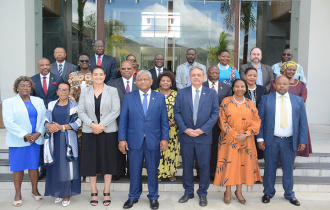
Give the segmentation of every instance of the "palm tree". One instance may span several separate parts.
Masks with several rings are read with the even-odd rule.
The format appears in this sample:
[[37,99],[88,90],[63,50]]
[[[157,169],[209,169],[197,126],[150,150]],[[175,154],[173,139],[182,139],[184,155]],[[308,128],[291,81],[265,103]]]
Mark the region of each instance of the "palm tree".
[[[231,37],[231,34],[227,33],[224,30],[220,35],[219,40],[219,44],[213,47],[207,47],[207,48],[209,51],[209,61],[212,63],[210,64],[214,64],[218,63],[218,56],[221,50],[224,50],[233,51],[228,48],[228,47],[231,43],[232,45],[232,40],[228,39]],[[232,59],[231,60],[232,62]]]

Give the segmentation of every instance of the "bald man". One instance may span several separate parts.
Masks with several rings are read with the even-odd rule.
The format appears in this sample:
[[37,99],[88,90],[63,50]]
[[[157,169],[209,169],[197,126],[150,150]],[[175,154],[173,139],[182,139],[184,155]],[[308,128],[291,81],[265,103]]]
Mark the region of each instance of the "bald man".
[[293,191],[293,183],[294,185],[293,175],[294,163],[297,151],[303,151],[307,145],[308,139],[308,124],[304,102],[302,98],[288,92],[289,86],[289,81],[285,76],[281,76],[276,79],[275,86],[276,92],[262,96],[261,101],[258,106],[258,111],[261,121],[261,125],[259,133],[257,136],[257,144],[259,149],[264,150],[264,155],[265,165],[263,181],[264,190],[263,191],[264,195],[262,198],[262,203],[269,203],[271,198],[275,195],[275,187],[276,173],[279,157],[281,157],[281,161],[283,174],[282,183],[284,190],[284,197],[292,204],[296,206],[300,205],[299,201],[295,198],[295,194]]
[[75,65],[66,61],[66,53],[65,49],[61,47],[57,47],[54,51],[54,57],[56,60],[56,62],[52,63],[50,72],[54,74],[62,77],[63,81],[68,82],[68,80],[70,73],[78,70],[78,67]]

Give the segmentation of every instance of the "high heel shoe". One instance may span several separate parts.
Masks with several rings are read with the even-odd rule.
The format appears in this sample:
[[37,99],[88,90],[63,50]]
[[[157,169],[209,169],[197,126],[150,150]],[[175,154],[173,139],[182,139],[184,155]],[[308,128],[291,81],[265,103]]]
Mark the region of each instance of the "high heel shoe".
[[227,200],[226,198],[225,200],[225,196],[226,192],[224,192],[224,196],[223,200],[226,205],[227,203],[227,205],[231,203],[231,199]]
[[[90,203],[92,206],[97,206],[98,204],[98,200],[91,200]],[[98,193],[91,193],[91,197],[96,196],[98,196]]]
[[43,196],[41,195],[35,195],[32,193],[31,192],[32,197],[37,201],[42,201],[43,200]]
[[[109,206],[111,202],[111,200],[104,200],[103,203],[104,206]],[[108,193],[104,193],[103,191],[103,195],[106,196],[110,196],[110,192]]]
[[239,202],[240,203],[244,205],[246,204],[246,200],[245,199],[241,200],[239,199],[236,193],[238,191],[235,191],[235,195],[237,198]]

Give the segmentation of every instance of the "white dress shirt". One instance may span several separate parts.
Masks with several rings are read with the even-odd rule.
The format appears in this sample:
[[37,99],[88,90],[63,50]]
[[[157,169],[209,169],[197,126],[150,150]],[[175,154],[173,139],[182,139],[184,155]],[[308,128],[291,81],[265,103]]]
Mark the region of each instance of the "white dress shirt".
[[[96,62],[97,65],[98,57],[100,55],[95,54]],[[100,60],[101,60],[101,64],[102,64],[103,56],[104,55],[101,55]]]
[[[217,80],[214,84],[215,91],[217,92],[218,95],[218,87],[219,83]],[[208,81],[210,89],[214,88],[213,87],[213,82],[209,80]]]
[[44,75],[40,74],[41,85],[43,88],[43,77],[47,77],[46,78],[47,87],[47,91],[49,86],[49,81],[50,73],[49,72],[46,76],[42,76]]
[[62,72],[64,69],[65,63],[66,61],[65,60],[61,63],[60,63],[57,61],[56,60],[57,66],[58,72],[60,68],[59,64],[62,64]]
[[129,81],[130,92],[132,92],[133,77],[132,75],[131,78],[128,80],[123,77],[122,77],[125,89],[126,91],[127,81]]
[[160,73],[163,73],[163,67],[159,68],[157,68],[155,65],[155,68],[157,76],[158,78],[159,72],[157,69],[161,69],[160,70]]
[[[194,105],[194,101],[196,93],[197,88],[196,90],[192,85],[192,95],[193,107]],[[202,88],[204,86],[200,86],[202,87],[198,88],[199,92],[198,95],[199,93],[199,99],[201,94]]]
[[[283,137],[289,137],[293,135],[292,115],[292,107],[290,97],[288,91],[284,96],[286,104],[287,119],[288,125],[286,128],[283,128],[279,125],[281,125],[281,105],[282,99],[281,94],[280,94],[276,92],[276,100],[275,117],[274,136]],[[263,138],[259,138],[258,137],[257,142],[261,142],[265,140]]]
[[[149,106],[151,92],[151,88],[150,88],[147,93],[148,94],[147,97],[147,110]],[[140,90],[139,89],[140,99],[141,97],[141,103],[143,107],[143,103],[144,95],[145,93]]]

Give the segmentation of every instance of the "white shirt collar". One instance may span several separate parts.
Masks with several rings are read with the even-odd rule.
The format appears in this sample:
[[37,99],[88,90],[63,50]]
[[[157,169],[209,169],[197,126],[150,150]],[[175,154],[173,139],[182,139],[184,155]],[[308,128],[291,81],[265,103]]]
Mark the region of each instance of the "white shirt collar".
[[[140,97],[141,95],[142,97],[145,93],[143,91],[139,90]],[[151,94],[151,88],[150,88],[147,93],[149,97]]]
[[[203,85],[199,88],[198,87],[199,93],[200,95]],[[197,89],[195,89],[192,85],[191,88],[192,86],[192,91],[195,93]]]
[[[276,93],[276,98],[281,98],[281,93],[280,95],[277,91]],[[289,93],[288,92],[284,94],[285,98],[289,98]]]
[[46,79],[49,79],[50,75],[50,71],[46,76],[43,76],[40,72],[40,78],[43,79],[43,77],[46,77]]
[[155,66],[155,70],[157,71],[157,69],[160,69],[162,73],[163,71],[163,67],[159,68]]
[[128,80],[130,84],[134,83],[133,82],[133,76],[132,74],[131,79],[130,77],[127,81],[127,79],[123,77],[122,78],[125,84],[126,86],[126,84]]
[[59,64],[62,64],[62,66],[64,66],[66,61],[65,60],[61,63],[59,63],[60,62],[56,61],[58,68],[59,66]]

